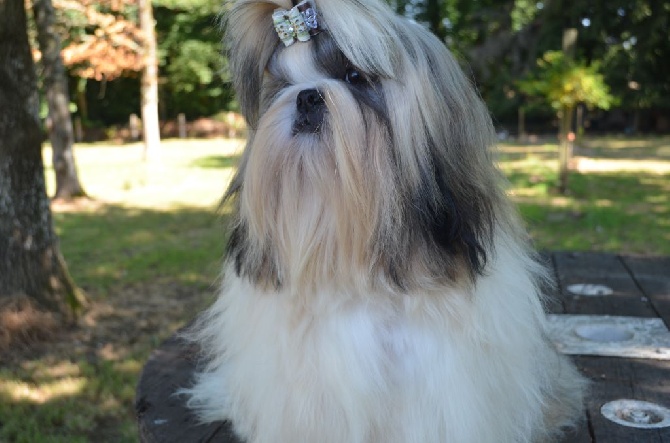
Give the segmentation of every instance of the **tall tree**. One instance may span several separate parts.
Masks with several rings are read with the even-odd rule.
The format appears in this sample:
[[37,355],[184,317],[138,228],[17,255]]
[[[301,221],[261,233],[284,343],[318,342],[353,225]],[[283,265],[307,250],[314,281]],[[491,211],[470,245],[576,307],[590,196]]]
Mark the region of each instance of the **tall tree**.
[[49,111],[49,135],[52,147],[52,159],[56,180],[55,198],[67,199],[86,195],[78,176],[73,150],[74,138],[72,123],[69,107],[69,96],[67,79],[61,56],[61,41],[55,26],[55,13],[51,0],[33,0],[33,10],[37,32],[37,38],[41,54],[42,75],[45,95]]
[[73,312],[83,307],[85,300],[83,293],[73,283],[59,249],[58,240],[53,228],[52,219],[45,187],[44,172],[41,154],[42,135],[38,115],[38,101],[33,61],[26,30],[26,13],[23,0],[0,0],[0,303],[17,298],[28,299],[34,305],[55,313],[65,319],[72,318]]
[[151,0],[138,0],[140,26],[143,34],[143,42],[144,68],[142,73],[141,92],[142,99],[141,108],[145,149],[144,154],[145,160],[151,160],[157,156],[160,145],[160,133],[158,113],[158,73],[155,29],[155,25]]

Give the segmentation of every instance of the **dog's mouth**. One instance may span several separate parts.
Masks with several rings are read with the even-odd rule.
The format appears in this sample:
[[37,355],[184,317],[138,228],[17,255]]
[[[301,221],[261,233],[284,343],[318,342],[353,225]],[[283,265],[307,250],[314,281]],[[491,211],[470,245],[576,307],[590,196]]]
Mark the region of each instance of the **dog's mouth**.
[[320,133],[324,120],[327,109],[323,95],[321,91],[317,89],[306,89],[299,92],[296,99],[296,114],[292,130],[294,136],[300,134],[316,134]]

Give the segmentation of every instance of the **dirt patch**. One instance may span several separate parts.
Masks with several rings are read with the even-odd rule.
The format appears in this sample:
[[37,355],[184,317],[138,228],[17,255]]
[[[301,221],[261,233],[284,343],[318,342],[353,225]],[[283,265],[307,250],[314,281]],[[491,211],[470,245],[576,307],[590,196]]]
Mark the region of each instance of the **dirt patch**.
[[[20,309],[8,310],[0,315],[3,324],[22,326],[21,341],[14,340],[15,346],[8,347],[6,352],[0,352],[0,364],[9,368],[30,360],[41,359],[51,361],[74,361],[83,358],[90,363],[101,361],[122,361],[127,358],[147,354],[162,341],[196,316],[210,298],[211,290],[195,290],[191,287],[170,283],[157,283],[120,287],[112,290],[105,300],[96,300],[95,294],[91,297],[93,301],[74,326],[58,328],[50,317]],[[0,350],[3,341],[8,341],[0,329]]]
[[64,213],[93,212],[104,207],[106,203],[100,200],[89,197],[78,197],[71,199],[51,199],[51,209],[53,212]]

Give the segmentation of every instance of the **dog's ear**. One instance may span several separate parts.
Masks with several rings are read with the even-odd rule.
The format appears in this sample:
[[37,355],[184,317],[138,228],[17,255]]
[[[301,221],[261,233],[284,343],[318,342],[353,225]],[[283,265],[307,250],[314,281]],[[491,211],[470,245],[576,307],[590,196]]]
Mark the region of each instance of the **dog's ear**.
[[412,149],[399,150],[401,167],[411,184],[407,213],[424,237],[425,243],[437,254],[436,261],[443,257],[446,265],[456,259],[467,266],[472,276],[483,273],[492,248],[493,231],[497,223],[504,223],[505,214],[499,173],[493,165],[491,151],[495,144],[495,133],[488,111],[471,83],[453,57],[440,41],[418,26],[411,29],[406,38],[407,49],[404,90],[396,92],[403,100],[404,106],[397,106],[395,122],[410,121],[412,126],[398,122],[401,128],[395,136],[404,136],[401,145],[411,145]]
[[242,112],[251,128],[255,128],[259,118],[260,94],[264,73],[270,59],[280,42],[273,25],[272,14],[278,8],[291,8],[290,1],[275,2],[271,1],[245,0],[238,0],[231,5],[229,10],[224,15],[225,43],[231,77]]
[[466,264],[472,277],[483,273],[492,247],[492,238],[494,226],[494,211],[489,198],[476,188],[466,189],[462,186],[454,186],[453,179],[454,174],[449,169],[446,164],[441,162],[437,153],[442,147],[435,144],[429,148],[433,155],[430,170],[425,171],[424,182],[414,197],[412,206],[415,220],[427,241],[442,257],[447,258],[447,263],[451,263],[451,259],[455,258]]

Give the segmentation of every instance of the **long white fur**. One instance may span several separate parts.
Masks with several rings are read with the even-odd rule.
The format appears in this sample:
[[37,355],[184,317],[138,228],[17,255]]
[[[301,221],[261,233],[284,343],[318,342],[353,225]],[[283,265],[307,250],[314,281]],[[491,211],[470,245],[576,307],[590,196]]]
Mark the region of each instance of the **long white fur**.
[[415,443],[426,442],[524,442],[549,441],[560,426],[571,424],[570,408],[579,408],[579,396],[573,394],[568,409],[553,423],[546,422],[547,409],[563,391],[580,389],[580,380],[564,358],[549,350],[543,332],[544,317],[534,282],[529,278],[522,252],[509,243],[499,246],[499,253],[487,276],[478,280],[474,294],[446,288],[440,293],[376,294],[372,303],[368,294],[344,293],[324,287],[304,306],[289,292],[260,291],[228,269],[228,278],[222,293],[208,314],[202,334],[210,335],[217,347],[208,349],[211,371],[200,376],[193,395],[194,407],[200,407],[204,421],[231,419],[237,432],[249,442],[362,442]]
[[[253,130],[239,171],[238,223],[246,226],[246,260],[264,264],[257,269],[276,271],[279,286],[236,272],[233,256],[226,262],[222,287],[217,301],[203,316],[191,335],[201,344],[206,364],[194,387],[184,390],[203,421],[230,419],[238,435],[249,443],[445,443],[499,443],[552,441],[562,427],[573,423],[581,409],[583,381],[570,362],[553,349],[546,336],[539,283],[547,277],[528,249],[513,209],[505,198],[489,155],[494,133],[487,112],[449,53],[419,26],[399,20],[378,0],[319,0],[315,2],[328,33],[353,65],[380,78],[393,134],[388,134],[373,112],[362,107],[341,79],[329,78],[318,69],[308,42],[281,49],[267,31],[274,7],[290,8],[290,2],[241,0],[233,6],[229,28],[232,70],[245,70],[250,79],[258,69],[254,62],[280,75],[287,85],[263,107],[260,90],[241,83],[244,72],[233,73]],[[450,173],[449,185],[464,196],[484,197],[496,215],[485,270],[473,280],[465,261],[455,261],[451,278],[436,276],[429,245],[419,242],[407,249],[405,287],[395,285],[384,271],[384,254],[405,240],[409,217],[402,202],[422,184],[422,164],[429,160]],[[292,133],[297,93],[317,87],[324,97],[328,112],[319,135]],[[263,89],[269,75],[267,70],[256,84]],[[437,153],[431,140],[445,141]]]

